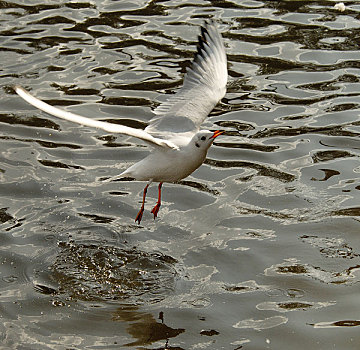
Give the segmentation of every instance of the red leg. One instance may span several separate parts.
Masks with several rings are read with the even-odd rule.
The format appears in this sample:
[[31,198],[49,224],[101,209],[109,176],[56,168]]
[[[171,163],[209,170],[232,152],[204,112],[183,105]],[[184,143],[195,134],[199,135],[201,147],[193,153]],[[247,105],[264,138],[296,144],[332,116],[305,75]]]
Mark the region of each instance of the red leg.
[[158,200],[156,204],[152,210],[151,213],[153,213],[154,217],[154,219],[156,218],[160,208],[161,204],[161,192],[162,184],[164,183],[160,182],[158,188]]
[[147,190],[150,184],[149,182],[144,189],[143,194],[143,198],[142,205],[136,217],[135,222],[139,222],[137,223],[140,224],[143,214],[144,210],[145,201]]

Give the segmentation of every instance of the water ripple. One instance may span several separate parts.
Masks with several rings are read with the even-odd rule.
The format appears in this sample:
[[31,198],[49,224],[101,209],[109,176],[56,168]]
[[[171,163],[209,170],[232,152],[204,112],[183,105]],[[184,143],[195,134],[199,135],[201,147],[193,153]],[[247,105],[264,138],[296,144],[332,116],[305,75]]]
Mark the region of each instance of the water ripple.
[[[263,1],[259,0],[196,2],[147,0],[125,1],[42,2],[25,0],[21,2],[0,2],[1,99],[0,124],[0,194],[3,201],[0,210],[2,248],[0,254],[1,343],[8,348],[28,347],[32,343],[37,349],[139,347],[174,348],[261,348],[265,346],[281,349],[290,343],[295,350],[320,344],[325,348],[355,349],[358,343],[356,311],[359,274],[359,149],[360,63],[358,49],[360,7],[356,1],[346,1],[343,13],[335,8],[335,1]],[[182,85],[183,76],[195,52],[199,25],[207,18],[215,18],[223,35],[228,56],[229,81],[227,94],[206,120],[204,128],[225,130],[209,151],[207,161],[192,176],[176,184],[165,184],[162,211],[155,222],[147,211],[141,227],[134,223],[145,184],[116,177],[126,168],[146,155],[146,146],[129,137],[114,135],[53,119],[20,101],[13,89],[14,84],[25,86],[41,99],[75,113],[136,128],[145,128],[152,116],[152,110]],[[147,206],[157,198],[156,186],[149,188]],[[346,326],[347,338],[326,330]],[[322,328],[322,333],[308,331],[312,328]]]

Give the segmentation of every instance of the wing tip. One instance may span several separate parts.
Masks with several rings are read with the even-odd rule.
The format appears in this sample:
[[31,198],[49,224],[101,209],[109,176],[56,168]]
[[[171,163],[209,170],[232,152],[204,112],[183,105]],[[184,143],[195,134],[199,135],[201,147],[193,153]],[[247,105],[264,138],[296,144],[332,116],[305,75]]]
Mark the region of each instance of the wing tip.
[[26,89],[19,85],[13,85],[12,87],[15,93],[23,99],[30,103],[28,100],[33,97]]
[[17,94],[19,92],[17,91],[26,92],[26,91],[22,86],[18,85],[13,85],[12,88]]
[[224,50],[222,38],[220,33],[217,28],[215,20],[211,18],[204,21],[204,24],[200,28],[200,35],[198,35],[198,39],[197,50],[195,53],[190,69],[194,69],[194,64],[200,64],[201,60],[205,58],[209,51],[215,50],[219,52]]
[[24,88],[22,86],[15,84],[17,85],[13,85],[12,88],[16,94],[20,96],[21,98],[26,99],[26,97],[31,97],[29,96],[34,97],[32,96],[31,96],[29,92]]

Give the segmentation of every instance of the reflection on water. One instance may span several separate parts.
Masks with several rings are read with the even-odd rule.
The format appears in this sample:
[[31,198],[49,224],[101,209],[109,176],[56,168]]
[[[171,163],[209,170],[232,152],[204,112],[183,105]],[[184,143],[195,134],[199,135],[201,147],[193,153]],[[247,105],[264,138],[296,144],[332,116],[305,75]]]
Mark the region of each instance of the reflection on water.
[[[360,260],[359,221],[359,142],[360,68],[358,48],[360,5],[355,1],[347,1],[345,11],[336,10],[334,1],[220,1],[208,3],[176,1],[140,0],[129,2],[107,0],[90,2],[0,2],[1,39],[0,168],[0,240],[0,287],[1,343],[8,348],[64,349],[115,349],[123,347],[149,349],[256,349],[321,348],[357,349],[359,341],[357,304]],[[177,184],[166,184],[161,215],[156,221],[146,212],[141,227],[133,223],[144,184],[125,179],[116,176],[147,153],[147,148],[136,140],[120,135],[116,136],[54,119],[24,103],[13,93],[13,84],[23,85],[46,102],[89,117],[143,129],[152,116],[151,110],[182,85],[182,78],[195,52],[199,27],[206,18],[215,18],[223,35],[228,55],[230,80],[227,93],[204,124],[205,128],[226,130],[210,150],[206,162],[190,177]],[[155,186],[148,191],[148,200],[156,202]]]
[[161,341],[165,341],[165,346],[160,349],[174,349],[173,347],[169,347],[168,344],[169,339],[177,336],[185,331],[184,329],[174,329],[168,326],[164,322],[164,315],[161,311],[156,321],[153,316],[147,313],[140,313],[134,306],[126,307],[127,306],[117,309],[113,316],[113,320],[129,323],[129,326],[126,331],[136,340],[122,346],[140,346],[149,345],[155,342]]

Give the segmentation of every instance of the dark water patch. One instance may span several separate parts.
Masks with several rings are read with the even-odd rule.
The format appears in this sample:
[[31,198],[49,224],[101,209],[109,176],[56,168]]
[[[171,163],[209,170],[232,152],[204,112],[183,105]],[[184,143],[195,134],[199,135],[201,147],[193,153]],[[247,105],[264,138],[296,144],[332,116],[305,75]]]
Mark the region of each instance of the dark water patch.
[[[75,38],[68,38],[53,36],[43,36],[40,41],[39,38],[25,37],[27,38],[17,38],[16,40],[20,42],[25,42],[28,48],[30,48],[35,50],[40,51],[44,50],[46,48],[51,48],[54,46],[58,45],[60,43],[67,43],[74,40],[78,41],[80,39],[73,37]],[[59,52],[59,55],[69,55],[79,53],[83,52],[82,51],[81,49],[75,49],[73,50],[63,50]]]
[[284,309],[289,310],[293,310],[300,309],[305,310],[312,307],[312,304],[299,302],[287,302],[285,303],[278,303],[278,307]]
[[279,146],[267,146],[258,144],[240,143],[220,142],[222,143],[215,143],[215,145],[219,147],[230,148],[250,149],[251,150],[263,152],[273,152],[277,149],[279,149]]
[[332,238],[320,237],[313,235],[305,235],[301,237],[302,241],[309,244],[318,249],[321,254],[328,258],[339,258],[352,259],[358,257],[360,254],[353,252],[353,249],[341,238]]
[[31,5],[20,4],[12,3],[5,1],[1,1],[0,4],[0,8],[5,9],[16,9],[20,8],[26,10],[28,14],[35,14],[48,10],[57,9],[61,7],[60,5],[42,4],[36,4],[35,6]]
[[95,223],[101,223],[105,224],[113,222],[115,219],[116,218],[107,217],[99,215],[94,214],[78,213],[78,215],[89,219]]
[[312,178],[310,179],[313,181],[326,181],[334,176],[340,175],[340,172],[336,170],[328,169],[318,169],[324,172],[324,177],[320,179]]
[[[97,137],[98,140],[103,141],[104,141],[103,146],[112,148],[112,147],[116,148],[117,147],[130,147],[131,145],[130,143],[116,142],[115,142],[117,139],[118,138],[112,135],[107,135],[105,136]],[[121,126],[122,125],[125,125],[122,120]]]
[[21,141],[31,142],[35,142],[39,144],[41,146],[47,148],[59,148],[63,147],[73,149],[81,149],[82,147],[78,145],[72,144],[57,143],[48,141],[40,140],[23,140]]
[[[232,121],[228,120],[229,121],[221,121],[214,123],[217,125],[221,128],[230,128],[234,129],[238,131],[250,131],[255,129],[255,127],[253,125],[236,121]],[[231,136],[232,134],[231,132],[227,131],[226,130],[225,135]]]
[[210,336],[218,335],[221,333],[213,329],[210,330],[203,330],[199,333],[202,335],[211,337]]
[[346,320],[342,321],[337,321],[333,323],[334,326],[341,327],[351,327],[358,326],[360,325],[360,321],[354,320]]
[[33,143],[33,142],[37,143],[41,146],[47,148],[58,148],[63,147],[73,149],[81,149],[82,147],[78,145],[72,144],[57,143],[48,141],[32,139],[18,139],[14,137],[4,136],[6,137],[1,136],[0,139],[13,141],[17,141],[29,143]]
[[260,289],[258,286],[254,285],[227,285],[223,287],[225,291],[233,293],[245,293],[252,292],[260,290]]
[[[0,50],[0,52],[5,52],[12,53],[10,52],[16,53],[22,55],[26,55],[32,53],[29,51],[24,49],[12,48],[1,47]],[[17,77],[16,73],[11,75],[4,76],[7,77]]]
[[323,268],[319,266],[315,266],[308,264],[303,264],[295,262],[295,259],[288,259],[291,261],[279,264],[270,268],[266,269],[266,274],[270,276],[275,275],[273,274],[279,275],[296,276],[304,278],[308,278],[330,285],[352,285],[358,283],[358,277],[355,275],[360,265],[356,265],[339,271],[328,269]]
[[[230,93],[237,93],[240,91],[249,92],[256,91],[257,89],[256,85],[251,85],[249,82],[249,78],[243,76],[245,75],[241,73],[233,70],[232,71],[230,67],[228,70],[229,77],[230,76],[237,79],[229,82],[227,86],[227,91]],[[226,96],[222,99],[225,101],[230,101],[233,99],[228,99]],[[248,94],[244,94],[244,98],[249,96]]]
[[282,313],[286,312],[287,314],[288,312],[305,311],[310,312],[316,309],[319,309],[327,307],[332,305],[331,303],[315,302],[310,302],[290,301],[287,301],[283,302],[269,302],[261,303],[257,305],[257,309],[262,310],[268,310],[277,311]]
[[[323,33],[327,30],[319,25],[310,24],[304,25],[289,23],[291,22],[268,20],[264,19],[262,23],[257,20],[248,17],[240,21],[240,28],[245,28],[249,26],[252,28],[265,28],[270,25],[277,26],[281,26],[286,29],[280,33],[264,35],[251,35],[243,33],[241,34],[233,34],[229,35],[230,38],[259,44],[262,45],[269,45],[279,43],[290,40],[299,44],[302,45],[302,48],[314,49],[318,48],[318,43],[319,39],[324,37]],[[334,37],[338,31],[333,31]],[[290,66],[286,66],[284,70],[288,69]]]
[[299,120],[303,120],[303,119],[305,120],[310,118],[310,116],[308,115],[293,115],[282,117],[281,116],[280,120],[284,120],[285,121],[289,120],[290,121]]
[[256,170],[258,172],[257,176],[265,176],[275,178],[283,182],[289,182],[294,181],[296,177],[294,175],[290,174],[268,167],[258,164],[240,161],[224,161],[218,160],[206,159],[205,164],[216,167],[221,168],[248,168]]
[[[111,118],[107,118],[105,119],[100,119],[103,121],[107,121],[105,122],[112,123],[127,126],[134,128],[143,129],[148,125],[143,122],[135,119],[119,118],[115,119]],[[111,140],[115,140],[116,137],[114,136],[109,136]]]
[[[292,211],[283,210],[279,211],[274,211],[263,208],[238,206],[237,208],[240,215],[249,215],[253,216],[258,215],[262,217],[265,216],[285,223],[294,221],[299,222],[311,220],[320,220],[324,218],[320,216],[319,217],[319,213],[313,214],[314,216],[306,210],[304,212],[300,209]],[[323,216],[327,216],[324,213]]]
[[129,194],[128,192],[114,191],[110,191],[109,193],[110,195],[121,196],[125,196]]
[[[58,99],[43,99],[41,98],[43,101],[53,106],[58,106],[64,107],[77,105],[82,103],[83,102],[74,100]],[[39,113],[37,110],[36,113]],[[27,89],[26,85],[25,88]],[[40,98],[39,96],[36,97]],[[30,88],[29,90],[31,90]]]
[[309,323],[309,325],[314,327],[315,328],[325,328],[344,327],[355,327],[360,326],[360,321],[358,320],[341,320],[339,321],[329,322]]
[[356,217],[360,216],[360,207],[355,207],[351,208],[345,208],[337,210],[332,212],[332,215],[337,216],[356,216]]
[[7,212],[8,208],[0,208],[0,222],[3,223],[4,223],[10,220],[14,220],[14,218],[8,213]]
[[333,125],[325,127],[314,127],[302,126],[297,128],[293,127],[269,128],[259,131],[254,134],[249,136],[251,138],[265,138],[281,136],[293,136],[309,134],[322,134],[332,136],[348,136],[352,137],[354,136],[358,136],[358,133],[349,131],[344,128],[348,125]]
[[62,16],[56,15],[52,16],[51,16],[32,22],[32,24],[39,24],[50,25],[63,23],[66,24],[74,24],[76,23],[72,20],[68,18]]
[[50,120],[37,117],[34,116],[29,118],[30,117],[22,117],[17,115],[11,114],[0,114],[0,122],[3,123],[7,123],[11,125],[22,125],[29,126],[37,128],[45,128],[57,130],[61,130],[60,129],[59,125],[55,123]]
[[38,160],[38,162],[47,167],[51,167],[65,169],[69,169],[73,168],[74,169],[78,169],[85,170],[85,168],[80,166],[73,165],[69,165],[58,161],[42,160]]
[[298,264],[294,265],[282,266],[278,267],[277,271],[281,273],[301,274],[303,274],[307,273],[307,270],[305,266],[299,265]]
[[24,224],[25,218],[17,220],[16,220],[14,224],[10,226],[5,228],[5,231],[8,232],[9,232],[20,227]]
[[[357,83],[360,81],[358,77],[354,75],[346,74],[347,75],[342,75],[333,80],[309,84],[298,85],[297,87],[303,89],[315,90],[324,91],[332,91],[337,90],[341,88],[341,84],[338,83]],[[350,104],[350,106],[358,106],[356,105]]]
[[[288,96],[285,96],[278,94],[261,93],[256,95],[259,99],[263,99],[271,101],[276,104],[283,105],[313,105],[321,102],[338,98],[358,97],[359,95],[358,93],[340,94],[329,95],[321,97],[317,96],[313,98],[305,98],[301,97],[297,98],[292,98]],[[360,69],[360,63],[358,67]]]
[[[216,112],[216,107],[215,110],[210,114],[213,115],[221,115],[225,113],[223,112],[230,111],[232,112],[237,111],[258,111],[263,112],[270,111],[270,107],[265,106],[261,104],[253,104],[252,102],[248,102],[248,99],[253,99],[248,95],[250,94],[242,94],[244,95],[233,98],[226,98],[222,99],[223,103],[217,106],[222,108],[217,111],[219,112]],[[217,124],[222,122],[216,122],[213,124]],[[252,129],[252,127],[249,128]]]
[[152,106],[152,105],[151,101],[146,99],[140,98],[120,97],[103,97],[101,102],[107,105],[114,105],[133,106]]
[[52,86],[56,88],[58,91],[62,91],[64,94],[72,96],[73,95],[80,95],[78,96],[85,95],[98,95],[99,93],[99,91],[95,89],[87,88],[80,88],[74,85],[62,86],[58,85],[60,84],[53,83]]
[[105,67],[96,67],[98,68],[93,68],[92,71],[98,73],[100,73],[102,75],[113,75],[119,72],[117,71],[119,70],[112,69]]
[[57,289],[47,286],[39,284],[38,284],[34,286],[34,289],[38,292],[45,295],[51,295],[53,296],[58,294],[58,293]]
[[339,112],[343,111],[359,109],[359,104],[351,103],[342,103],[344,104],[340,104],[332,106],[326,109],[325,108],[325,112]]
[[220,192],[214,189],[212,189],[207,186],[206,185],[199,182],[192,181],[186,180],[182,180],[178,182],[179,184],[193,188],[195,188],[200,191],[208,193],[216,196],[220,194]]
[[340,87],[339,86],[335,86],[334,87],[333,82],[319,82],[321,83],[317,83],[301,85],[297,86],[298,88],[303,89],[313,90],[326,91],[332,91],[340,89]]
[[[267,75],[276,74],[283,71],[298,70],[304,69],[305,64],[292,61],[288,61],[286,60],[273,57],[259,57],[240,55],[228,55],[228,60],[235,62],[244,62],[258,65],[257,75]],[[258,94],[259,98],[266,96],[268,100],[271,95]],[[272,96],[273,101],[282,99],[278,96]],[[308,70],[310,67],[308,65]]]
[[319,151],[313,154],[312,157],[314,163],[332,161],[339,158],[347,158],[356,156],[350,153],[350,152],[339,150],[332,150],[330,151]]
[[[146,80],[140,83],[121,84],[115,83],[110,83],[109,86],[115,89],[124,90],[133,89],[131,90],[152,91],[158,91],[169,90],[169,92],[176,88],[181,86],[182,80],[175,81],[168,81],[164,79],[170,79],[164,74],[158,74],[162,80]],[[158,65],[157,63],[153,65]]]

